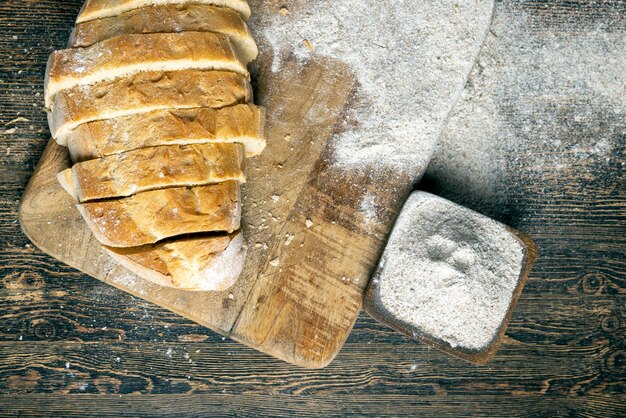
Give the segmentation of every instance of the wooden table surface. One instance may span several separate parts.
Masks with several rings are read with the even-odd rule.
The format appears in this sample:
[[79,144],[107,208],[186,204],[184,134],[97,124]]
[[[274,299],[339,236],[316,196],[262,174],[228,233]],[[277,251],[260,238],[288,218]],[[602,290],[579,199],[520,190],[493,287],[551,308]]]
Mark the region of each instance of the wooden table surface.
[[[178,316],[79,273],[35,249],[21,232],[17,219],[18,201],[49,137],[43,108],[42,83],[46,60],[51,51],[64,45],[80,5],[80,0],[3,0],[0,4],[0,290],[0,415],[164,415],[297,416],[367,415],[618,416],[626,416],[626,297],[626,196],[623,173],[625,161],[623,120],[609,118],[591,105],[588,115],[593,122],[574,132],[581,144],[606,131],[615,151],[608,157],[582,159],[573,169],[554,174],[548,165],[527,169],[533,157],[528,152],[508,157],[517,169],[501,180],[501,206],[490,205],[494,197],[458,195],[451,179],[433,170],[419,186],[477,209],[531,235],[536,241],[541,252],[512,320],[507,336],[495,360],[487,366],[476,367],[414,342],[362,314],[341,354],[324,370],[302,370],[238,344]],[[535,8],[550,21],[578,22],[624,13],[624,2],[527,1],[524,7]],[[566,139],[574,134],[570,125],[554,135]]]

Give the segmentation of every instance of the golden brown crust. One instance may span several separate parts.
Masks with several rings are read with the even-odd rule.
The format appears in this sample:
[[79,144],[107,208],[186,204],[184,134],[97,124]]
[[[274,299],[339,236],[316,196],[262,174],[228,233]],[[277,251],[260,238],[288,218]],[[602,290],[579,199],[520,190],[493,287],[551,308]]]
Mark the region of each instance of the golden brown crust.
[[147,113],[85,123],[69,133],[66,143],[73,161],[78,162],[146,147],[181,144],[224,143],[240,143],[244,145],[246,156],[250,157],[260,154],[266,145],[264,129],[265,110],[252,104],[243,104],[215,110],[208,108],[159,110]]
[[71,130],[84,123],[96,120],[109,119],[131,114],[144,113],[159,109],[179,108],[196,108],[201,107],[220,108],[240,103],[248,103],[252,98],[252,89],[246,77],[232,72],[216,71],[184,70],[172,72],[143,72],[130,77],[85,86],[81,85],[62,91],[55,95],[53,102],[53,111],[48,113],[49,124],[53,136],[60,145],[66,146],[66,137]]
[[[246,0],[87,0],[82,8],[70,41],[71,49],[52,53],[46,75],[45,99],[51,131],[58,144],[69,146],[72,158],[82,162],[57,175],[64,188],[81,200],[77,207],[94,235],[120,263],[147,280],[177,289],[199,291],[225,290],[235,282],[243,269],[245,250],[242,233],[233,233],[239,228],[241,212],[239,182],[244,180],[245,154],[256,155],[264,148],[264,109],[246,105],[253,98],[245,65],[256,57],[258,50],[245,22],[250,13]],[[227,236],[187,236],[207,232],[231,233]],[[233,106],[223,112],[216,110]]]
[[245,64],[255,59],[258,54],[258,48],[245,22],[239,13],[231,9],[223,7],[217,7],[205,4],[164,4],[160,5],[150,5],[142,8],[128,11],[118,16],[94,20],[77,24],[70,36],[69,47],[86,47],[118,35],[127,34],[170,33],[193,31],[222,33],[228,37]]
[[86,48],[75,48],[53,51],[48,62],[45,79],[45,106],[50,109],[53,96],[60,91],[79,85],[86,85],[133,75],[139,72],[152,71],[175,71],[189,69],[230,71],[249,76],[246,67],[233,48],[228,38],[222,34],[207,32],[186,32],[178,33],[132,34],[117,36]]
[[164,239],[185,234],[220,231],[233,232],[239,228],[241,212],[239,186],[238,182],[230,181],[213,185],[189,188],[185,187],[164,189],[140,193],[131,197],[115,200],[78,204],[77,207],[97,240],[104,245],[112,247],[132,247],[155,243]]
[[86,0],[77,18],[77,23],[113,16],[117,16],[127,11],[132,10],[154,4],[177,4],[198,3],[230,8],[237,11],[247,20],[250,15],[250,9],[246,0]]
[[245,257],[245,250],[243,246],[243,236],[239,233],[230,235],[176,240],[164,243],[131,248],[115,248],[105,247],[108,253],[122,265],[143,278],[163,286],[190,291],[222,291],[227,289],[235,283],[242,271]]
[[206,144],[202,145],[178,145],[146,148],[80,163],[58,174],[59,180],[66,190],[76,199],[81,202],[127,196],[146,191],[169,187],[196,186],[218,183],[231,180],[245,182],[243,145],[238,144]]

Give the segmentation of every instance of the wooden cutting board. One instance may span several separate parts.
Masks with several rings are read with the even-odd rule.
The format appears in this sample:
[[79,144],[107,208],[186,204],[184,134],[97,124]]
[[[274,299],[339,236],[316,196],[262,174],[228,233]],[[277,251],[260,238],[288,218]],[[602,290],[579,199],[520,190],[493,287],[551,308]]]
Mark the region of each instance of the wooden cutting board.
[[[21,227],[35,245],[52,256],[98,279],[173,311],[254,348],[300,366],[315,368],[326,366],[342,347],[359,313],[368,279],[376,265],[392,225],[415,180],[423,172],[431,147],[422,142],[411,152],[411,156],[423,155],[410,172],[396,167],[371,169],[366,166],[346,169],[335,166],[331,140],[354,123],[345,115],[357,105],[360,92],[353,69],[339,61],[314,54],[305,64],[296,60],[293,51],[273,51],[260,33],[261,54],[252,71],[257,102],[267,107],[268,147],[262,155],[248,161],[248,183],[244,186],[243,229],[248,240],[249,252],[242,277],[234,287],[223,293],[195,293],[163,288],[140,279],[115,263],[100,249],[68,196],[57,183],[55,175],[70,165],[67,151],[52,142],[47,147],[24,195],[20,210]],[[446,86],[446,93],[429,94],[430,100],[440,100],[442,106],[430,106],[440,117],[427,119],[441,125],[463,87],[463,72],[466,77],[488,27],[491,5],[457,7],[452,0],[444,7],[424,8],[415,4],[416,22],[431,22],[413,35],[422,41],[415,77],[433,82],[424,88],[436,91],[436,86]],[[266,20],[280,11],[278,3],[256,0],[250,3],[258,19],[254,26],[261,28]],[[438,52],[433,39],[459,40],[455,48],[446,40],[447,47]],[[273,54],[281,54],[280,71],[272,71]],[[297,10],[309,3],[294,0],[289,2],[290,10]],[[442,128],[437,124],[424,132],[438,132]],[[342,26],[347,36],[353,28]],[[434,144],[436,136],[425,136]],[[439,65],[441,55],[447,64]]]
[[[244,189],[244,231],[249,243],[249,252],[243,275],[234,287],[223,293],[177,291],[144,281],[115,263],[104,253],[87,228],[69,196],[61,188],[54,177],[70,165],[66,149],[51,141],[44,153],[25,192],[20,209],[20,219],[23,230],[38,248],[61,261],[111,285],[168,309],[254,348],[300,366],[318,368],[328,364],[342,347],[360,311],[364,290],[394,219],[410,189],[410,177],[397,172],[372,175],[368,170],[346,172],[331,166],[333,147],[325,147],[340,125],[355,85],[355,79],[343,64],[319,58],[305,67],[287,60],[278,75],[266,70],[270,62],[257,64],[257,78],[265,82],[256,88],[256,101],[268,108],[268,148],[261,156],[249,160],[248,169],[249,180]],[[374,220],[359,212],[359,205],[365,195],[382,209]]]

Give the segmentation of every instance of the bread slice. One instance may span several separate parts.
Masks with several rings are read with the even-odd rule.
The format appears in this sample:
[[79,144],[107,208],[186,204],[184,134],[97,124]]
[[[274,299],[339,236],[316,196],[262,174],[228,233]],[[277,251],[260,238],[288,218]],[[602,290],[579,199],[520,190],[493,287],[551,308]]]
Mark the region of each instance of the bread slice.
[[231,180],[245,182],[244,167],[245,162],[243,148],[240,144],[199,144],[197,145],[177,145],[146,148],[80,163],[58,174],[57,178],[66,191],[80,202],[129,196],[141,192],[169,187],[196,186],[223,182]]
[[160,285],[187,291],[225,291],[236,282],[242,271],[246,253],[243,236],[240,232],[230,235],[176,240],[158,244],[132,248],[118,248],[104,247],[110,256],[132,272],[145,279]]
[[69,47],[87,47],[107,39],[124,34],[171,33],[192,31],[221,33],[228,37],[244,63],[248,64],[258,56],[258,48],[246,24],[239,13],[231,9],[203,4],[190,4],[164,4],[152,5],[128,11],[118,16],[99,19],[77,24],[70,36]]
[[247,78],[239,74],[221,71],[184,70],[172,72],[142,72],[131,77],[108,81],[104,81],[91,85],[80,85],[60,92],[54,96],[53,105],[54,111],[48,113],[48,120],[52,134],[59,144],[65,146],[67,136],[71,130],[84,123],[96,120],[108,119],[133,114],[144,113],[159,109],[208,107],[219,108],[241,103],[248,103],[252,98],[252,90]]
[[164,239],[185,234],[222,231],[231,233],[240,227],[241,209],[239,183],[234,180],[217,184],[198,187],[184,187],[163,189],[141,193],[122,199],[78,204],[77,207],[96,239],[104,245],[112,247],[132,247],[155,243]]
[[235,72],[249,77],[246,66],[238,56],[226,35],[208,32],[186,32],[180,33],[135,34],[117,36],[86,48],[74,48],[56,51],[49,56],[45,79],[45,108],[50,108],[53,96],[60,91],[79,85],[93,84],[105,80],[111,80],[132,75],[144,71],[173,71],[189,69],[228,71]]
[[238,12],[247,20],[250,16],[251,12],[246,0],[86,0],[77,18],[76,23],[80,23],[96,19],[100,19],[113,16],[117,16],[125,12],[150,5],[165,4],[180,4],[197,3],[229,8]]
[[266,143],[264,131],[265,109],[251,104],[242,104],[215,110],[210,108],[158,110],[144,114],[123,116],[118,118],[95,121],[83,124],[68,134],[66,141],[72,160],[78,162],[120,153],[145,147],[172,145],[213,143],[240,143],[244,145],[247,158],[262,153]]

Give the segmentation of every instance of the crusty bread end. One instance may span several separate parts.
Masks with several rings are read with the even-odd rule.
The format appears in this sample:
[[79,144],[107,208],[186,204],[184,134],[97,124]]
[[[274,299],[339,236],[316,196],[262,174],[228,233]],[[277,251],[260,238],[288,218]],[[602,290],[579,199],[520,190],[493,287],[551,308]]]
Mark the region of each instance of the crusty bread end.
[[224,291],[231,287],[238,279],[243,269],[246,251],[242,233],[237,233],[229,236],[183,239],[166,243],[135,248],[128,248],[124,249],[104,247],[108,254],[126,268],[140,277],[162,286],[188,291]]
[[72,170],[73,169],[69,168],[57,174],[57,179],[60,184],[65,191],[69,194],[76,200],[79,200],[75,189],[74,188],[74,182],[72,176]]

